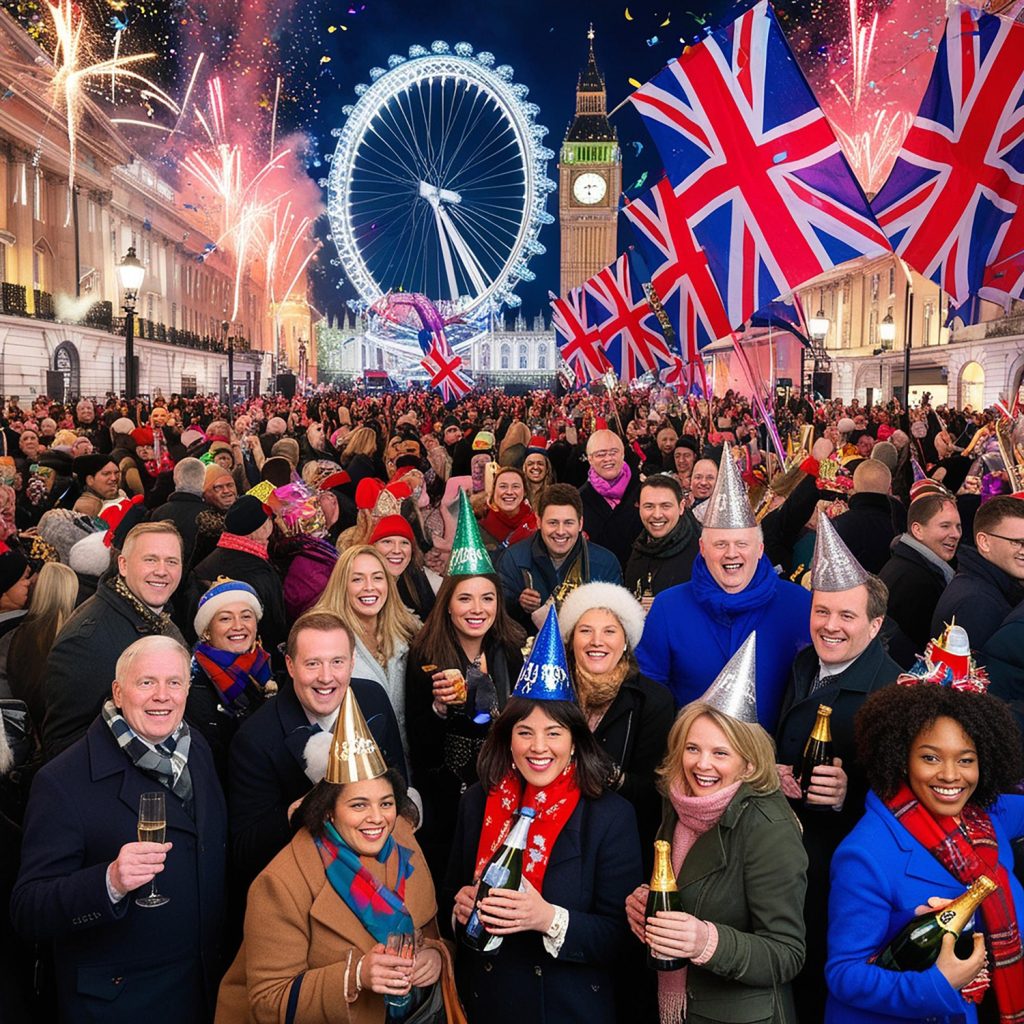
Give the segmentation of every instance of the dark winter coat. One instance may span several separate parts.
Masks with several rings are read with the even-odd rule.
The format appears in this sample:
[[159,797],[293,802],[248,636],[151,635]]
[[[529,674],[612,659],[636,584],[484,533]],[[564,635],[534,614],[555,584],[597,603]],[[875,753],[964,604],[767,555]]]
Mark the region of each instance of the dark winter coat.
[[849,502],[849,510],[833,520],[836,531],[866,571],[877,574],[889,559],[891,544],[899,530],[894,518],[892,506],[887,495],[870,493],[851,494]]
[[[689,510],[684,513],[672,534],[663,539],[669,543],[662,546],[650,539],[646,530],[642,530],[640,535],[633,543],[624,571],[624,585],[630,592],[640,597],[646,589],[653,595],[690,580],[694,561],[699,553],[699,541],[701,527]],[[677,534],[682,544],[673,543]],[[662,554],[666,550],[672,551],[669,555]]]
[[206,506],[202,496],[185,491],[175,490],[170,494],[166,503],[156,508],[150,517],[151,521],[172,521],[183,538],[184,557],[183,562],[186,566],[190,564],[195,547],[198,530],[197,518]]
[[911,546],[903,542],[901,534],[891,545],[891,556],[878,574],[889,589],[887,613],[911,642],[917,652],[922,652],[932,635],[931,630],[932,618],[939,600],[948,583],[940,568]]
[[[100,584],[95,594],[76,609],[62,627],[48,658],[45,685],[47,711],[42,730],[44,754],[47,759],[53,758],[83,735],[110,695],[117,661],[126,648],[139,639],[155,632],[146,620],[108,586]],[[184,638],[172,622],[162,632],[185,645]]]
[[642,481],[637,469],[633,467],[631,478],[622,498],[614,509],[595,489],[589,480],[578,489],[583,506],[583,527],[589,539],[594,543],[610,550],[623,567],[629,559],[633,543],[643,530],[637,505]]

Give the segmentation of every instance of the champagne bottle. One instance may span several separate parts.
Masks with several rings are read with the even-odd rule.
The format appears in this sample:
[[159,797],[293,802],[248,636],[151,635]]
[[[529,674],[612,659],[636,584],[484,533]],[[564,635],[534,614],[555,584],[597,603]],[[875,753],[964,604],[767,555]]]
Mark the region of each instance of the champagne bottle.
[[[670,844],[662,839],[654,842],[655,852],[655,861],[645,911],[645,920],[655,916],[658,911],[682,911],[682,905],[670,859]],[[680,957],[666,959],[655,955],[648,945],[647,954],[647,965],[655,970],[662,971],[677,970],[687,965],[687,959]]]
[[505,841],[492,857],[485,870],[478,886],[475,905],[464,932],[464,942],[470,948],[482,953],[492,955],[498,951],[504,937],[488,934],[479,916],[479,906],[493,888],[517,890],[522,889],[523,861],[530,826],[535,816],[535,808],[525,807],[520,810],[518,818]]
[[958,937],[970,923],[977,908],[985,898],[997,889],[996,883],[983,874],[960,896],[943,908],[915,917],[894,937],[874,959],[875,964],[886,969],[900,971],[924,971],[936,962],[944,935],[950,933]]
[[830,726],[830,717],[833,709],[826,705],[819,705],[814,725],[804,749],[800,777],[800,782],[803,798],[806,803],[814,768],[819,765],[833,766],[833,750]]

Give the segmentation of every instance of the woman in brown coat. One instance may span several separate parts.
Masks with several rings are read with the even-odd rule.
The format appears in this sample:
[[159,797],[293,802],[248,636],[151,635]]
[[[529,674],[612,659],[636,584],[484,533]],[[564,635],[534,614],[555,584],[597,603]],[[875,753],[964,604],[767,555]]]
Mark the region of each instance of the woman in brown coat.
[[[434,886],[408,820],[399,813],[409,807],[402,776],[387,770],[349,688],[342,704],[324,780],[315,786],[295,813],[299,827],[292,841],[254,881],[249,891],[243,945],[221,985],[215,1024],[276,1024],[281,1021],[317,1021],[326,1024],[383,1024],[386,1017],[385,996],[420,998],[439,978],[447,952],[438,938]],[[385,952],[388,934],[422,932],[422,948],[410,959]]]

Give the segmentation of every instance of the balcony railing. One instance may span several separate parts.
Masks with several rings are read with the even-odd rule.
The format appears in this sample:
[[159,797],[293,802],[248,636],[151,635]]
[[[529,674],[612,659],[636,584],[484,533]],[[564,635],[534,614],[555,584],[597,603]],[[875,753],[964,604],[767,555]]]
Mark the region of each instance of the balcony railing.
[[[227,343],[221,335],[215,336],[168,327],[162,323],[136,316],[135,321],[135,336],[139,339],[203,351],[223,354],[227,352]],[[0,281],[0,313],[51,321],[56,319],[53,295],[38,289],[33,290],[34,312],[29,313],[27,305],[27,291],[25,286]],[[124,334],[125,318],[114,316],[112,302],[100,301],[92,304],[80,320],[70,322],[120,335]],[[233,336],[234,353],[244,356],[253,353],[251,341],[243,336]]]

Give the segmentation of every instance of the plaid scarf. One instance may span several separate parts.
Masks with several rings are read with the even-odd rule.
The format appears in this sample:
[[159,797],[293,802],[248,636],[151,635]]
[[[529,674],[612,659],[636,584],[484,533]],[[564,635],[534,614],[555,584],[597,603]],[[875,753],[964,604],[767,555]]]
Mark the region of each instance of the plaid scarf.
[[552,850],[564,826],[576,808],[581,796],[575,777],[575,765],[571,760],[562,773],[546,787],[540,788],[526,782],[513,767],[498,786],[487,794],[484,820],[477,851],[476,878],[481,876],[491,858],[508,836],[514,816],[522,806],[534,807],[536,816],[530,827],[523,874],[538,892],[542,892],[543,880]]
[[122,576],[118,574],[107,579],[107,586],[132,608],[135,613],[143,620],[153,634],[165,634],[171,625],[171,619],[169,614],[165,612],[156,612],[137,597],[130,589]]
[[991,976],[1001,1024],[1024,1024],[1024,958],[1008,871],[998,862],[998,843],[990,817],[984,810],[968,803],[963,810],[959,827],[952,816],[934,817],[921,805],[905,783],[887,805],[896,818],[919,843],[940,862],[947,871],[967,886],[984,873],[999,886],[979,907],[991,959]]
[[212,682],[230,711],[235,703],[252,683],[261,691],[273,677],[268,654],[258,645],[248,652],[237,654],[217,648],[200,640],[194,651],[195,661]]
[[327,878],[334,890],[377,942],[386,944],[388,935],[393,932],[413,932],[413,920],[404,903],[406,880],[415,871],[410,862],[413,851],[402,846],[389,836],[375,859],[385,865],[394,850],[398,852],[398,869],[396,886],[393,890],[377,880],[361,862],[360,857],[342,838],[331,822],[325,822],[325,835],[315,841],[325,868]]
[[152,744],[133,731],[112,700],[107,700],[102,709],[102,718],[123,750],[137,769],[169,790],[181,800],[190,816],[192,812],[193,789],[188,763],[190,744],[190,730],[184,720],[173,734],[159,744]]

